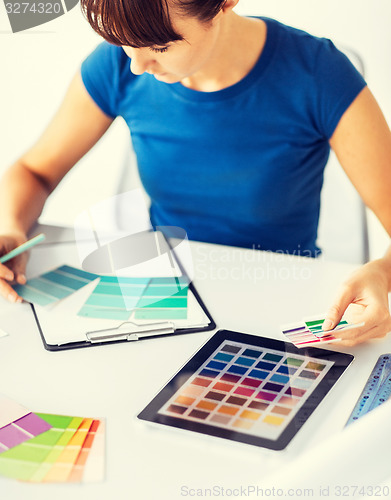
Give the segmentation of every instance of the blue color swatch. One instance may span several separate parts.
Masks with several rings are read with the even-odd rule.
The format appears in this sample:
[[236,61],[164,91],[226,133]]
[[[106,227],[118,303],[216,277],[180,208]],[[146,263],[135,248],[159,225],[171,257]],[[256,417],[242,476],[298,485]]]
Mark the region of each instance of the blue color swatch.
[[66,265],[64,265],[37,277],[27,281],[26,285],[16,285],[13,287],[16,292],[27,301],[42,306],[46,306],[67,297],[76,291],[80,289],[98,277],[97,275]]

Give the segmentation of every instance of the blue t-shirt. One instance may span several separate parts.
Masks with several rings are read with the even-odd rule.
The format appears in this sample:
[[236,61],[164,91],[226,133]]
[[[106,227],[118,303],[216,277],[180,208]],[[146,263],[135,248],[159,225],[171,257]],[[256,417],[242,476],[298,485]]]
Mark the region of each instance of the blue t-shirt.
[[181,83],[169,84],[159,82],[150,74],[135,76],[130,72],[130,60],[121,47],[103,43],[82,63],[81,73],[85,87],[98,106],[110,117],[122,116],[130,128],[142,183],[151,199],[151,220],[154,225],[183,227],[190,239],[251,248],[315,255],[319,250],[316,244],[323,171],[329,155],[329,141],[342,115],[365,85],[365,81],[347,58],[327,39],[318,38],[270,19],[264,19],[267,25],[267,39],[260,58],[248,75],[238,83],[217,92],[201,92],[184,87]]

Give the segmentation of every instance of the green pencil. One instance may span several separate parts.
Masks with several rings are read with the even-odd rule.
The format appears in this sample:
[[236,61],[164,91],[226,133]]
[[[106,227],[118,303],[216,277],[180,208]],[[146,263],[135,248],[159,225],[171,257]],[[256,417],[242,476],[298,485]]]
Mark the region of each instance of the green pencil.
[[0,258],[0,263],[2,264],[8,261],[31,248],[41,242],[45,239],[45,234],[41,233],[24,243],[12,250],[8,253],[4,255]]

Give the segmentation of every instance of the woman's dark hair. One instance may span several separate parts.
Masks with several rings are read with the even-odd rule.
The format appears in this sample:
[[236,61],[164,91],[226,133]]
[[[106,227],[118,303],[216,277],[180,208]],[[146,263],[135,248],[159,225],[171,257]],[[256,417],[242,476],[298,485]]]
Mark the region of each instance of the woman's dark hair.
[[182,40],[183,36],[175,31],[172,25],[169,13],[168,2],[178,12],[194,17],[203,22],[208,22],[212,20],[223,6],[226,0],[81,0],[81,8],[90,25],[97,33],[110,43],[116,45],[137,47],[162,46],[174,41]]

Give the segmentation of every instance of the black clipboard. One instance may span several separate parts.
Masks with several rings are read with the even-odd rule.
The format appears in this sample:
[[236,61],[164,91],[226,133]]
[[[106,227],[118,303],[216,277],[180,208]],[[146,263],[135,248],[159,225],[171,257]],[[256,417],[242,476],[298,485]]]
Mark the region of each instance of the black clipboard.
[[[188,287],[191,291],[205,314],[208,318],[209,324],[203,327],[175,328],[170,328],[168,324],[172,323],[168,321],[151,323],[149,328],[145,330],[145,325],[137,330],[137,328],[128,332],[121,331],[120,333],[115,333],[116,328],[92,332],[86,332],[86,341],[71,342],[58,345],[48,343],[40,323],[37,312],[33,304],[29,303],[31,307],[44,348],[49,351],[61,351],[71,349],[106,345],[110,344],[149,339],[181,334],[188,334],[206,331],[210,331],[216,329],[216,325],[211,315],[202,300],[193,283],[189,283]],[[98,337],[92,338],[87,336],[87,333],[97,333],[101,335],[101,341]],[[128,321],[121,324],[132,324]]]
[[[125,321],[115,328],[89,331],[85,331],[86,341],[71,341],[68,343],[54,344],[47,341],[36,309],[31,302],[30,305],[45,349],[51,351],[59,351],[71,349],[104,345],[115,343],[132,341],[173,335],[193,333],[205,331],[210,331],[216,329],[216,325],[211,315],[202,300],[193,283],[189,280],[188,287],[200,307],[208,319],[208,324],[204,326],[186,327],[175,327],[174,321],[157,321],[146,324],[139,325],[131,321]],[[179,228],[168,228],[156,227],[154,232],[158,232],[162,234],[167,247],[175,258],[176,263],[180,269],[183,276],[188,276],[175,251],[174,246],[170,243],[170,238],[176,238],[180,233],[176,230],[184,231]]]

